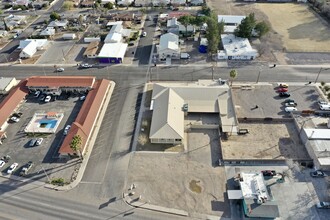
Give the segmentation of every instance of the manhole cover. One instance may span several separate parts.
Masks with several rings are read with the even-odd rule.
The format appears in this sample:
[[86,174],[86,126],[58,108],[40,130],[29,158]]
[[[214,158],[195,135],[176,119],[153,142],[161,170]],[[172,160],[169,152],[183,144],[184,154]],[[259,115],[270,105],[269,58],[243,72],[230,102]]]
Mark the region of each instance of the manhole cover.
[[199,185],[200,181],[195,180],[191,180],[193,181],[190,181],[189,185],[189,189],[193,192],[197,193],[201,193],[202,189],[203,188]]

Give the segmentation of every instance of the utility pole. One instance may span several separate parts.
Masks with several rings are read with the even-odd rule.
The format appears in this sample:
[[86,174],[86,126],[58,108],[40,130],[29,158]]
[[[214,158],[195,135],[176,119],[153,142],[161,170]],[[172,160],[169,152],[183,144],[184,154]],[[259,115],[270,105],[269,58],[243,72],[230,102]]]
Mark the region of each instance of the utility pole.
[[318,83],[317,82],[320,75],[323,70],[329,70],[330,68],[323,68],[321,67],[316,78],[314,83]]

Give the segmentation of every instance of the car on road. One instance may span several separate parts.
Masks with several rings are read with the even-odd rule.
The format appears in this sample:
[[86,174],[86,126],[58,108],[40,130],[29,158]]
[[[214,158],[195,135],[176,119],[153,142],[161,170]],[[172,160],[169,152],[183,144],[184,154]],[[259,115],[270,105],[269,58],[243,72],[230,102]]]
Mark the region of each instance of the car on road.
[[94,66],[92,64],[84,63],[82,64],[80,64],[79,67],[84,69],[91,68]]
[[279,86],[281,88],[288,88],[288,84],[284,83],[280,83]]
[[29,143],[29,147],[34,147],[36,144],[37,140],[38,139],[34,138],[30,140]]
[[25,164],[19,174],[20,176],[24,176],[28,174],[28,172],[32,167],[34,164],[32,161],[29,161],[26,165]]
[[64,68],[58,68],[57,67],[56,72],[64,72]]
[[311,177],[325,177],[326,175],[323,171],[319,170],[315,170],[317,171],[310,172]]
[[329,209],[330,207],[330,202],[320,202],[316,204],[316,207],[319,209]]
[[278,88],[277,92],[288,92],[288,88],[280,87],[282,88]]
[[11,117],[10,120],[12,122],[19,122],[21,120],[17,117]]
[[5,161],[1,160],[0,161],[0,168],[1,168],[7,163]]
[[64,130],[63,135],[67,136],[65,135],[67,135],[69,130],[70,130],[71,126],[72,125],[67,125]]
[[37,145],[35,146],[40,146],[42,143],[44,139],[43,138],[39,138],[37,139],[35,144]]
[[290,112],[297,111],[297,108],[291,106],[289,107],[285,107],[285,112]]
[[51,96],[50,95],[46,96],[46,97],[44,101],[45,102],[47,103],[50,102],[51,98]]
[[326,105],[320,105],[320,110],[330,110],[330,105],[328,104]]
[[276,176],[276,171],[274,170],[264,170],[260,172],[264,175],[262,176]]
[[280,92],[279,95],[279,97],[290,97],[290,93],[286,92]]
[[287,102],[286,101],[285,106],[290,107],[296,107],[297,105],[297,103],[293,102]]
[[142,32],[142,36],[145,37],[147,36],[147,32]]
[[12,174],[14,170],[18,167],[18,163],[14,163],[8,168],[7,173],[8,174]]

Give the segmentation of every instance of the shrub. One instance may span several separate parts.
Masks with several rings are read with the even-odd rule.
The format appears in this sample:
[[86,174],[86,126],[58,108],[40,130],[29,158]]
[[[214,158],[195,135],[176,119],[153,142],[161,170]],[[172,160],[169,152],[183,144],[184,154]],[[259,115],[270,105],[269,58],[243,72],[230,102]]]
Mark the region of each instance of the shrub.
[[321,81],[321,86],[324,86],[326,83],[323,81]]

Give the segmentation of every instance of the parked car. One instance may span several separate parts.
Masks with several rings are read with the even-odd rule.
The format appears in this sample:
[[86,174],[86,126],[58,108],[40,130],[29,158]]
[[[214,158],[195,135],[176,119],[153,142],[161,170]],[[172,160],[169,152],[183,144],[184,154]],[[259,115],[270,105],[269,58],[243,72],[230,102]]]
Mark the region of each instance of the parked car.
[[290,106],[291,107],[286,107],[285,110],[285,112],[288,112],[297,111],[297,108]]
[[278,88],[277,92],[288,92],[288,88],[280,87],[282,88]]
[[316,171],[310,172],[311,177],[325,177],[326,175],[323,171],[317,170]]
[[324,105],[320,105],[320,110],[330,110],[330,105],[328,104]]
[[44,101],[45,102],[47,103],[50,102],[51,98],[51,96],[50,95],[46,96],[46,97]]
[[293,102],[289,102],[285,103],[285,106],[292,107],[296,107],[297,105],[297,103]]
[[19,122],[21,120],[17,117],[11,117],[10,120],[12,122]]
[[86,98],[86,96],[81,96],[79,99],[79,100],[84,101]]
[[134,46],[134,42],[129,42],[128,46]]
[[35,144],[37,145],[35,146],[40,146],[42,143],[44,139],[43,138],[39,138],[37,139]]
[[292,102],[294,103],[296,102],[292,99],[287,99],[283,102],[286,103]]
[[321,203],[317,203],[316,206],[317,208],[322,209],[329,209],[330,207],[330,202],[319,202]]
[[12,174],[14,170],[18,167],[18,163],[14,163],[8,168],[7,173],[8,174]]
[[260,172],[264,175],[262,176],[276,176],[276,171],[274,170],[264,170]]
[[281,97],[290,97],[290,93],[286,92],[280,92],[279,95]]
[[27,175],[29,170],[31,169],[34,164],[32,161],[30,161],[25,165],[24,165],[19,175],[22,176],[23,176]]
[[0,160],[0,168],[2,168],[5,164],[6,162],[2,160]]
[[328,102],[323,100],[319,100],[318,103],[319,106],[324,105],[329,105],[329,103]]
[[142,36],[145,37],[147,36],[147,32],[142,32]]
[[64,68],[58,68],[57,67],[56,72],[64,72]]
[[29,147],[34,147],[37,141],[38,140],[34,138],[33,140],[32,138],[29,142]]
[[46,96],[45,95],[41,95],[39,99],[40,101],[44,101],[44,100]]
[[41,93],[41,91],[36,91],[34,95],[34,97],[39,97],[39,96]]
[[20,112],[17,113],[13,113],[12,116],[12,117],[16,117],[19,118],[24,114]]
[[67,125],[64,130],[63,135],[67,135],[69,130],[71,127],[71,125]]
[[10,161],[11,157],[8,155],[4,156],[0,159],[6,163],[8,163]]
[[94,66],[92,65],[87,63],[83,63],[82,65],[81,63],[79,67],[81,68],[88,69],[86,68],[91,68]]

